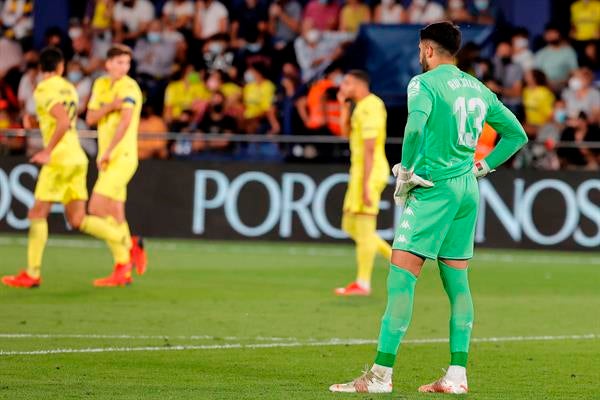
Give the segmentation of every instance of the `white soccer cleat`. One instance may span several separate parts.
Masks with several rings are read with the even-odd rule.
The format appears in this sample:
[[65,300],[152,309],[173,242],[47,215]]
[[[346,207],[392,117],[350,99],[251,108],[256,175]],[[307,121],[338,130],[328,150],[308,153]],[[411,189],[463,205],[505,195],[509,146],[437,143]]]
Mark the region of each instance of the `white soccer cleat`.
[[392,393],[392,379],[386,380],[378,376],[372,371],[366,371],[361,376],[349,383],[337,384],[331,385],[329,389],[331,392],[352,393]]
[[424,393],[436,393],[459,394],[464,394],[468,393],[468,386],[466,381],[457,383],[450,380],[445,377],[443,377],[438,380],[432,383],[419,387],[418,391]]

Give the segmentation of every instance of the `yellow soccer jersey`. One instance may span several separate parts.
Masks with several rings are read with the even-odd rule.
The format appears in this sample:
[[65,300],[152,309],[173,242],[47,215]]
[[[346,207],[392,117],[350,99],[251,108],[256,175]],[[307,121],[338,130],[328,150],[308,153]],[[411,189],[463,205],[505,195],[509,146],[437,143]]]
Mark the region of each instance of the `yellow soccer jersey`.
[[364,141],[370,139],[375,139],[375,144],[373,166],[369,179],[373,182],[378,182],[387,181],[390,169],[385,152],[386,130],[386,122],[387,114],[383,101],[374,94],[370,94],[358,102],[353,110],[351,118],[351,130],[349,140],[350,144],[351,156],[350,181],[362,180],[364,168]]
[[274,101],[276,88],[274,84],[270,81],[266,80],[260,83],[254,82],[246,84],[243,90],[243,100],[245,108],[244,113],[244,117],[249,119],[259,117],[266,113],[271,107]]
[[600,27],[600,1],[594,0],[587,2],[580,0],[571,5],[571,21],[575,31],[574,34],[574,39],[582,41],[596,39],[600,37],[599,33]]
[[[123,138],[115,148],[112,153],[111,158],[113,160],[123,157],[129,158],[131,160],[137,162],[137,141],[140,116],[142,105],[142,94],[137,82],[130,77],[126,76],[113,83],[112,79],[108,76],[104,76],[97,79],[94,83],[89,103],[87,109],[96,110],[118,98],[123,100],[122,108],[133,108],[133,113],[131,121]],[[110,144],[116,132],[117,127],[121,118],[121,111],[117,110],[105,115],[98,123],[98,159],[102,156]]]
[[211,93],[202,82],[194,83],[186,85],[182,79],[168,84],[166,89],[164,105],[172,107],[172,118],[178,118],[182,113],[182,112],[191,108],[194,102],[201,100],[203,101],[207,101],[211,98]]
[[56,120],[51,114],[51,109],[57,104],[63,104],[69,114],[70,122],[70,128],[52,151],[51,158],[49,164],[53,166],[87,164],[88,160],[80,144],[76,128],[76,123],[78,104],[78,96],[75,88],[71,83],[59,76],[54,76],[40,82],[37,86],[33,94],[40,128],[44,144],[46,146],[55,132],[56,126]]

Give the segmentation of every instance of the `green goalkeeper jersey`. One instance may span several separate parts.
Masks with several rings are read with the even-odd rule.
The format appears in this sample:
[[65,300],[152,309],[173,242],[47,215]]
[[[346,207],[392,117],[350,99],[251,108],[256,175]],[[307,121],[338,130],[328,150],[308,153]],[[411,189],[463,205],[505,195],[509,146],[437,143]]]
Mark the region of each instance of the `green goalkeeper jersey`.
[[442,64],[432,70],[414,77],[408,84],[408,117],[402,153],[402,165],[408,169],[414,168],[414,172],[418,175],[434,181],[456,177],[472,171],[474,162],[474,152],[485,122],[492,126],[502,138],[494,150],[486,157],[486,161],[491,169],[495,168],[513,155],[527,140],[524,130],[514,115],[498,100],[497,96],[478,80],[450,64]]

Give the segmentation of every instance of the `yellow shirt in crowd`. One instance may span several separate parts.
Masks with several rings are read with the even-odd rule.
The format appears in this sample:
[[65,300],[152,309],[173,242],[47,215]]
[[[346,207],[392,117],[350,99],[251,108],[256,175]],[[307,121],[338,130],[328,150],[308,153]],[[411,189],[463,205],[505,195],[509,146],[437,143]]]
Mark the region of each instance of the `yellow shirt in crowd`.
[[254,82],[246,84],[243,89],[244,118],[249,119],[259,117],[266,113],[271,107],[274,102],[276,88],[274,84],[267,80],[265,80],[260,83]]
[[537,86],[539,87],[532,88],[526,87],[523,91],[523,103],[525,110],[525,118],[527,123],[532,125],[541,126],[549,121],[553,114],[553,108],[555,100],[555,96],[550,89],[544,86]]
[[191,108],[194,102],[199,101],[207,101],[210,99],[211,93],[202,82],[194,83],[188,83],[182,79],[169,83],[166,89],[164,103],[165,107],[172,107],[171,112],[171,117],[177,119],[182,113],[182,112]]
[[596,0],[585,1],[583,0],[579,0],[571,5],[571,22],[574,29],[574,39],[581,41],[591,40],[600,38],[600,1]]

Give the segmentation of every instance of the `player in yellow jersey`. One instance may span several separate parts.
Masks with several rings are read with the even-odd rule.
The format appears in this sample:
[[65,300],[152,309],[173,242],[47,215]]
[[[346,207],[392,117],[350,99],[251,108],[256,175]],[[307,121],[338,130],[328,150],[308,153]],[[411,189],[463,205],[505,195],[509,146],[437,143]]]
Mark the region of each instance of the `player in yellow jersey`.
[[63,203],[65,207],[65,215],[71,227],[106,241],[112,248],[128,254],[124,234],[105,220],[85,214],[85,207],[88,196],[86,182],[88,160],[80,145],[75,127],[78,105],[78,96],[75,87],[62,77],[64,70],[64,59],[61,51],[55,48],[45,48],[40,55],[40,62],[42,77],[34,92],[34,98],[41,132],[45,148],[33,156],[31,162],[42,165],[37,181],[34,195],[35,201],[28,214],[30,225],[28,243],[28,264],[27,269],[14,276],[4,276],[1,281],[8,286],[30,288],[39,286],[41,282],[40,271],[43,254],[48,235],[47,218],[53,203]]
[[364,71],[352,70],[345,74],[337,96],[342,106],[340,118],[343,135],[349,137],[351,156],[350,178],[343,207],[342,229],[356,242],[356,257],[358,268],[357,280],[344,287],[335,289],[336,295],[369,295],[370,291],[372,271],[376,254],[380,254],[389,260],[392,252],[391,246],[377,234],[376,227],[381,195],[388,182],[390,168],[385,153],[386,127],[386,109],[382,100],[370,92],[368,75]]
[[99,174],[89,204],[89,213],[107,219],[126,236],[131,248],[131,256],[123,254],[115,257],[115,265],[113,273],[106,278],[98,279],[93,283],[97,286],[120,286],[131,283],[131,269],[134,264],[139,275],[144,274],[146,267],[146,256],[141,238],[131,236],[125,214],[125,203],[127,195],[127,185],[135,173],[138,165],[137,144],[138,131],[142,102],[142,94],[138,84],[127,75],[131,66],[132,53],[129,47],[122,45],[113,45],[108,52],[105,66],[108,74],[99,78],[94,82],[86,116],[86,120],[89,125],[97,125],[99,150],[97,160]]

